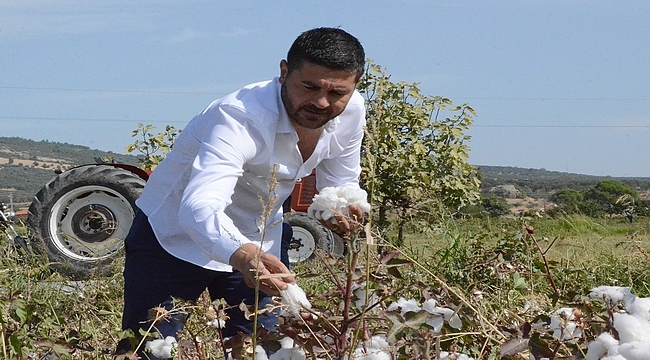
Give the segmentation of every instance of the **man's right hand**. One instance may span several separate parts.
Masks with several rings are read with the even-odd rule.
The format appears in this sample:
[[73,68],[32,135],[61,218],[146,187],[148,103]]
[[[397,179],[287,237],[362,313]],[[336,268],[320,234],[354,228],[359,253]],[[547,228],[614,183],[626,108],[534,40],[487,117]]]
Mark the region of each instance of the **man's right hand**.
[[239,247],[230,258],[229,262],[232,267],[242,273],[245,282],[250,288],[254,288],[259,280],[259,290],[271,296],[278,296],[281,290],[285,290],[288,283],[295,283],[294,277],[286,266],[282,263],[278,257],[263,251],[253,243],[248,243]]

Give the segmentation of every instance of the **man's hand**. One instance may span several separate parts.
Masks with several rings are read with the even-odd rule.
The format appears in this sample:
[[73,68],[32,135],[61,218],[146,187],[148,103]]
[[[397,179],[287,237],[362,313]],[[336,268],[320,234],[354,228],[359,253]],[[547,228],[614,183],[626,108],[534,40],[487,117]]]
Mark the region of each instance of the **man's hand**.
[[232,267],[242,273],[245,282],[250,288],[254,288],[259,280],[259,290],[271,296],[278,296],[280,291],[286,289],[288,283],[295,283],[295,279],[286,266],[282,263],[278,257],[263,251],[253,243],[247,243],[238,248],[228,261]]
[[332,231],[340,235],[344,236],[348,234],[353,230],[357,231],[362,228],[363,218],[363,212],[361,208],[357,205],[350,205],[348,209],[350,215],[347,217],[340,213],[335,213],[332,218],[325,221],[320,221],[323,225]]

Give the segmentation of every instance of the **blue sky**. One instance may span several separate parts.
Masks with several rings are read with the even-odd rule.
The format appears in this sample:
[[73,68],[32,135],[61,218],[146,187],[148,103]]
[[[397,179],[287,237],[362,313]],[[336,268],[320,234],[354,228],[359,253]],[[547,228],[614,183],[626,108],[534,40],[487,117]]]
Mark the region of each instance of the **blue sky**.
[[444,1],[440,0],[364,1],[289,1],[63,0],[2,0],[0,10],[0,135],[69,143],[122,153],[138,123],[152,124],[161,130],[168,124],[181,127],[215,99],[246,84],[272,78],[280,72],[278,64],[299,32],[318,26],[340,27],[360,38],[368,57],[386,69],[394,81],[418,82],[424,94],[445,96],[457,103],[467,102],[479,113],[470,133],[471,165],[518,166],[593,175],[650,177],[650,0]]

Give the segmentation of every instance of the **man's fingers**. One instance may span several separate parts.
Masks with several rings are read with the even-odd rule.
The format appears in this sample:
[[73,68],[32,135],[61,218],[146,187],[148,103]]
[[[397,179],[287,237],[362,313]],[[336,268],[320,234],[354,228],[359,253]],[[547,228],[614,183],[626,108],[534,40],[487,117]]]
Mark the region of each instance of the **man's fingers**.
[[269,295],[274,296],[279,295],[279,291],[287,287],[286,283],[278,279],[274,279],[268,271],[260,271],[259,275],[252,269],[249,274],[244,274],[244,281],[246,285],[253,289],[259,285],[259,290]]
[[359,205],[354,204],[349,206],[349,211],[351,215],[352,216],[350,216],[352,220],[357,222],[361,222],[363,218],[363,211]]

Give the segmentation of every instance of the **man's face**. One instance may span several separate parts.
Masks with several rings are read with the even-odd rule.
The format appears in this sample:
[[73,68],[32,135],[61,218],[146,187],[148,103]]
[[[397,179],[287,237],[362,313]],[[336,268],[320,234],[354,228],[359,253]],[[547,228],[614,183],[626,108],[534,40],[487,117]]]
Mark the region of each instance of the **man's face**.
[[310,129],[317,129],[325,125],[328,121],[337,116],[345,109],[356,87],[356,74],[352,74],[345,71],[333,70],[306,62],[288,74],[288,64],[283,60],[280,65],[281,71],[280,79],[282,100],[290,119],[294,125]]

